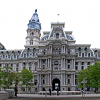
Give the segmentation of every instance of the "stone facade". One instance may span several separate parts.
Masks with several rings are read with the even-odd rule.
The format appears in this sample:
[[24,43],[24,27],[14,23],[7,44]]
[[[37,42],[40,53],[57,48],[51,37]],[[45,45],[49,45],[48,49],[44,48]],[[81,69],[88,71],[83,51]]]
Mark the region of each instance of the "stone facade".
[[[89,65],[93,65],[96,62],[100,62],[100,49],[91,49],[90,46],[92,45],[88,44],[75,44],[76,40],[74,38],[72,34],[72,31],[64,31],[65,23],[61,23],[59,22],[55,23],[51,23],[51,31],[45,32],[43,32],[43,36],[42,37],[40,33],[41,29],[41,24],[38,17],[37,10],[35,10],[35,12],[29,22],[27,31],[26,44],[24,45],[25,49],[23,50],[9,50],[1,49],[0,52],[0,67],[3,68],[3,66],[12,66],[15,71],[21,72],[22,69],[27,68],[28,70],[32,70],[34,77],[33,81],[35,85],[36,86],[32,86],[31,91],[34,92],[42,90],[47,90],[50,88],[53,90],[55,90],[58,86],[60,91],[66,91],[64,90],[71,91],[75,91],[77,82],[76,80],[77,72],[88,67]],[[3,47],[4,49],[3,45],[0,45],[0,47]]]

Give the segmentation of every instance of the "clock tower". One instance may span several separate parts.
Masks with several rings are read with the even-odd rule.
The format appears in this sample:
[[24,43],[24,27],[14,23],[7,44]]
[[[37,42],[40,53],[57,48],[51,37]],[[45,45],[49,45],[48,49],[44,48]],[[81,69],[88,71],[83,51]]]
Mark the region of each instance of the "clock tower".
[[41,34],[40,33],[41,27],[41,23],[39,22],[39,18],[37,13],[37,9],[36,8],[35,12],[30,20],[29,20],[27,32],[26,43],[25,47],[28,46],[32,46],[39,45],[40,38]]

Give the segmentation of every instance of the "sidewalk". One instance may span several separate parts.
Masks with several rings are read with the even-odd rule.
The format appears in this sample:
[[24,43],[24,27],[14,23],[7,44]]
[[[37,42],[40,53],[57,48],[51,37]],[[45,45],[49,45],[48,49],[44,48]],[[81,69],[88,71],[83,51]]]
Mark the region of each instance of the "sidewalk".
[[[82,95],[58,95],[60,96],[54,95],[49,96],[51,95],[47,95],[46,97],[49,98],[53,98],[51,97],[56,98],[62,97],[60,98],[65,97],[82,97]],[[18,97],[38,97],[39,98],[44,97],[46,96],[44,95],[32,94],[18,94]],[[100,97],[100,94],[85,94],[85,97]],[[84,95],[83,94],[83,96],[84,96]]]

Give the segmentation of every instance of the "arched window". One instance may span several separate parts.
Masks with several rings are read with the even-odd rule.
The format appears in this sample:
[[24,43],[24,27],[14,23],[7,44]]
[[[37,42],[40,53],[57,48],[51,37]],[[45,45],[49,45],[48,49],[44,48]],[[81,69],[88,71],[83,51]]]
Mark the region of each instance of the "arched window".
[[59,33],[56,34],[56,39],[60,38],[59,37]]
[[58,61],[55,61],[54,65],[54,69],[58,69]]

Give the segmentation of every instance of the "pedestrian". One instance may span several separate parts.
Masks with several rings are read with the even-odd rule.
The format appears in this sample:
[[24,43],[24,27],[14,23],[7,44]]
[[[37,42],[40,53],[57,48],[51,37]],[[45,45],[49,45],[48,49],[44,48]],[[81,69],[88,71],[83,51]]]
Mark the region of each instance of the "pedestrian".
[[15,85],[15,95],[17,98],[17,94],[18,88],[17,90],[17,85]]
[[49,93],[51,96],[51,89],[49,87]]
[[59,95],[59,87],[57,87],[57,95]]

